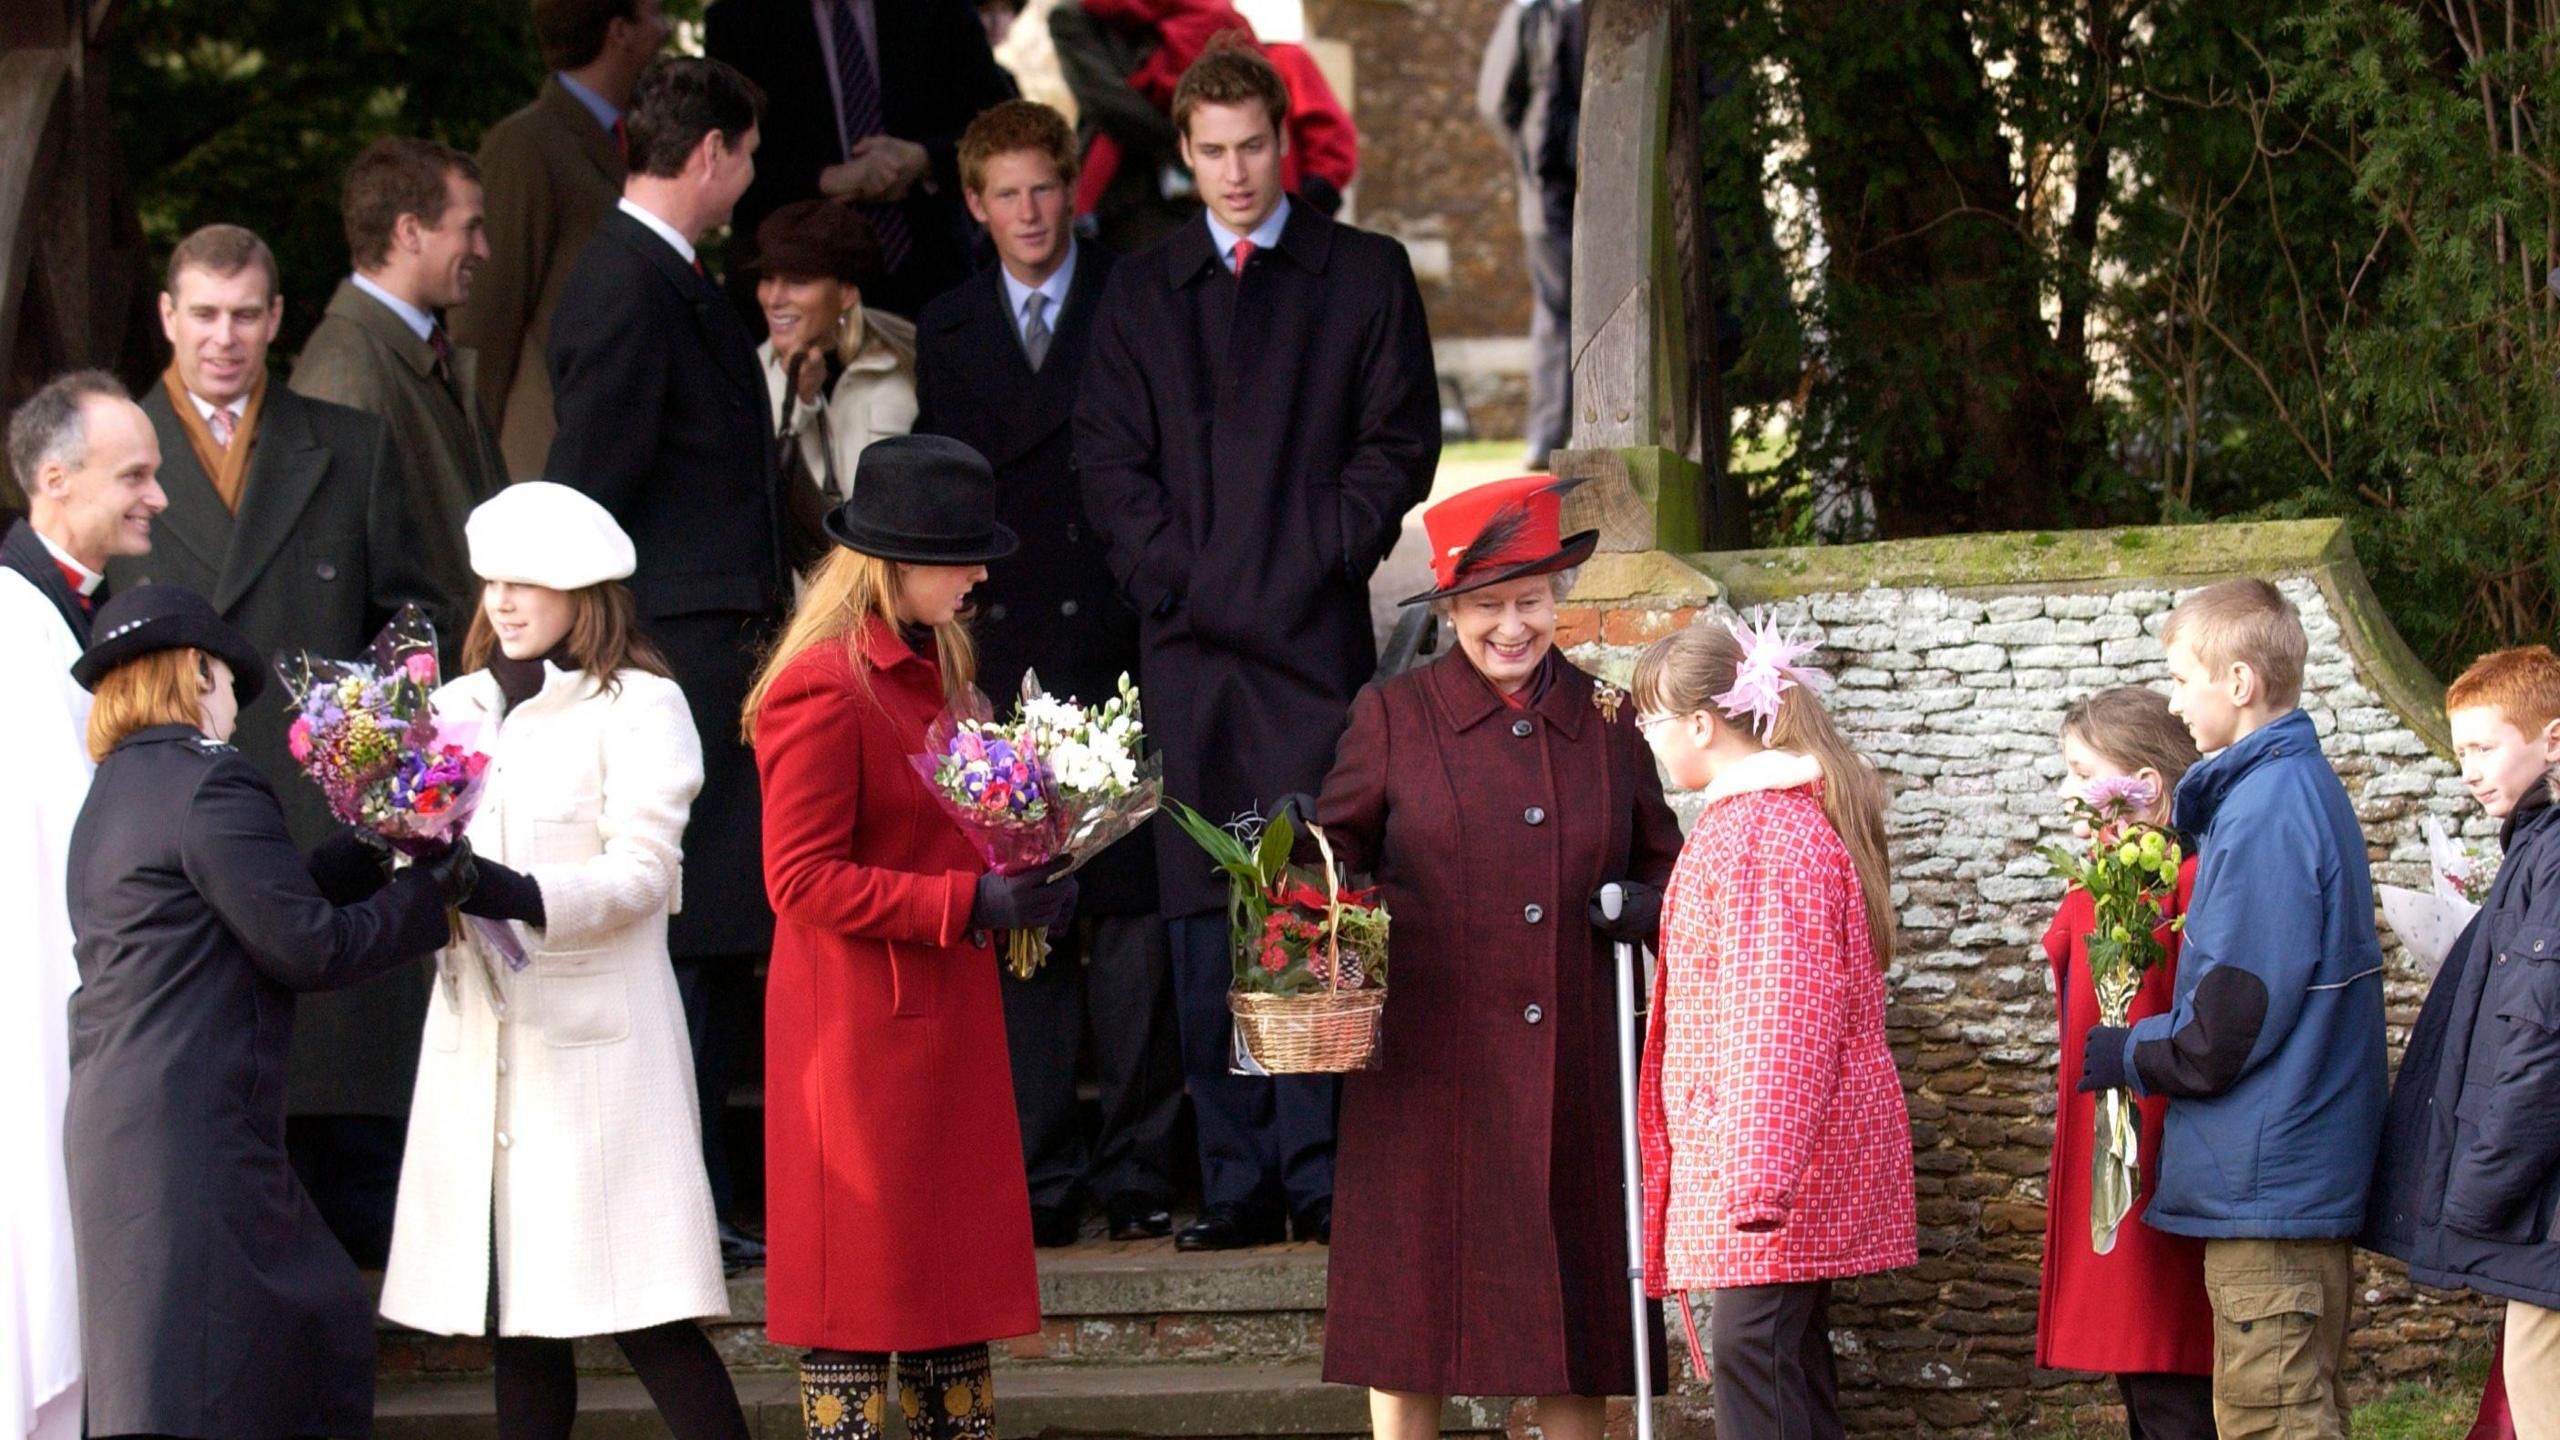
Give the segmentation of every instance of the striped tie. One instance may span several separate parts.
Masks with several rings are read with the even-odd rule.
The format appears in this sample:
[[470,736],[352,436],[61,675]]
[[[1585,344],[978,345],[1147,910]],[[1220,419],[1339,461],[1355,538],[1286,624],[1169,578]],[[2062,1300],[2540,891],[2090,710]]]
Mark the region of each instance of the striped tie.
[[207,417],[208,428],[215,443],[219,448],[227,451],[233,441],[237,421],[228,407],[215,407]]
[[[883,109],[877,77],[851,0],[832,0],[830,26],[843,106],[843,126],[847,147],[884,131]],[[899,206],[883,204],[857,206],[877,234],[890,270],[901,268],[912,246],[912,233]]]

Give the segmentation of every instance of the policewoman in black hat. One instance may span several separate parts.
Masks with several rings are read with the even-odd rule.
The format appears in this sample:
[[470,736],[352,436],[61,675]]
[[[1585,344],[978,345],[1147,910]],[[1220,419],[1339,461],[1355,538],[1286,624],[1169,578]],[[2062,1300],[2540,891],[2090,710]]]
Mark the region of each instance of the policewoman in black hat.
[[825,518],[835,548],[819,565],[746,703],[745,725],[762,780],[764,877],[776,914],[766,1027],[767,1331],[773,1343],[802,1348],[803,1412],[812,1440],[869,1440],[881,1434],[893,1373],[911,1434],[927,1440],[994,1435],[988,1342],[1040,1328],[1029,1205],[1007,1055],[994,931],[1062,926],[1075,911],[1074,882],[993,875],[912,766],[937,715],[971,695],[975,661],[963,609],[990,562],[1014,553],[1018,538],[997,521],[994,474],[978,451],[942,436],[878,440],[862,453],[851,497]]
[[370,1433],[375,1361],[373,1310],[354,1266],[304,1194],[285,1155],[283,1079],[297,993],[349,985],[429,955],[447,938],[446,907],[468,904],[476,872],[466,849],[385,877],[374,848],[342,832],[307,858],[295,849],[277,798],[257,769],[226,743],[240,710],[265,690],[264,659],[196,593],[169,584],[120,593],[95,616],[92,641],[71,674],[94,695],[87,740],[98,766],[70,841],[68,900],[81,986],[72,999],[66,1154],[79,1280],[89,1436],[150,1435],[247,1440]]

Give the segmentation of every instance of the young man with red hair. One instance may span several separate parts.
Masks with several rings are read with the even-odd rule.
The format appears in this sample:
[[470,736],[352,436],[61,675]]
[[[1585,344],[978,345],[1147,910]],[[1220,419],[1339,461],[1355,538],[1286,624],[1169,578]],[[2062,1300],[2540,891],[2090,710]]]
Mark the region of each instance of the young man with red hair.
[[2560,766],[2560,656],[2539,644],[2483,655],[2448,689],[2445,707],[2463,779],[2486,814],[2502,822],[2503,861],[2483,911],[2439,972],[2410,1036],[2390,1105],[2363,1243],[2408,1263],[2413,1280],[2505,1299],[2503,1377],[2516,1433],[2524,1440],[2560,1438],[2560,1244],[2554,1244],[2554,1208],[2560,1204],[2560,806],[2554,806],[2553,771]]

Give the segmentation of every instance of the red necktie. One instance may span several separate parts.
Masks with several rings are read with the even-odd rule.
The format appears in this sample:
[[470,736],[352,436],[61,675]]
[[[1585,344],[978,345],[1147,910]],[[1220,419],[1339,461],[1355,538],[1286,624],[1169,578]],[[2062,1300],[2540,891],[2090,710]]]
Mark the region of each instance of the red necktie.
[[1234,273],[1240,282],[1245,272],[1246,264],[1258,248],[1250,238],[1239,238],[1231,249],[1234,259]]
[[94,612],[94,599],[81,589],[87,578],[80,572],[57,559],[55,565],[84,612]]
[[624,120],[618,116],[612,123],[611,132],[618,155],[627,168],[630,158],[628,138]]

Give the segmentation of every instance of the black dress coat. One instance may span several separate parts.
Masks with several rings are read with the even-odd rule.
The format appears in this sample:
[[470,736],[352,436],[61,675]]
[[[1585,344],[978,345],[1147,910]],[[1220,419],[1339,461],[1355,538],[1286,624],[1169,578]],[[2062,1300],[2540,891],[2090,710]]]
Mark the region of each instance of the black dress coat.
[[2560,1206],[2560,811],[2537,793],[2510,818],[2503,838],[2504,858],[2488,901],[2447,958],[2412,1029],[2389,1103],[2362,1245],[2405,1261],[2417,1281],[2560,1309],[2560,1247],[2553,1217]]
[[1316,810],[1345,865],[1374,873],[1391,918],[1390,987],[1379,1068],[1345,1077],[1338,1140],[1324,1376],[1327,1381],[1442,1394],[1632,1394],[1612,947],[1586,920],[1589,897],[1612,879],[1666,887],[1682,840],[1625,692],[1604,699],[1591,677],[1555,654],[1538,697],[1515,710],[1456,652],[1362,692]]
[[431,881],[418,869],[339,909],[295,847],[274,790],[246,757],[182,724],[137,731],[100,763],[71,839],[67,891],[82,987],[72,997],[66,1161],[78,1264],[89,1435],[147,1434],[227,1440],[370,1433],[375,1363],[374,1319],[366,1286],[294,1177],[284,1146],[284,1068],[299,995],[411,970],[447,938],[443,905]]
[[[1204,219],[1120,263],[1103,298],[1078,400],[1074,443],[1087,513],[1107,541],[1111,572],[1141,614],[1149,725],[1166,759],[1166,792],[1219,822],[1321,782],[1354,695],[1377,668],[1367,580],[1399,537],[1404,514],[1427,496],[1441,445],[1435,367],[1422,303],[1405,251],[1395,242],[1292,203],[1280,241],[1234,277],[1216,254]],[[1156,826],[1164,913],[1171,918],[1223,909],[1228,886],[1176,826]]]
[[84,606],[44,543],[25,519],[12,517],[0,542],[0,567],[20,574],[55,608],[84,649],[90,639],[92,606],[104,604],[111,587],[102,583],[90,597],[91,606]]
[[685,830],[681,909],[671,920],[668,944],[677,958],[761,953],[770,943],[773,922],[762,879],[760,803],[754,759],[740,738],[740,715],[760,651],[778,629],[791,594],[785,557],[785,501],[769,431],[769,395],[744,326],[711,283],[651,229],[618,208],[605,214],[566,283],[546,350],[558,424],[545,474],[594,496],[635,542],[638,569],[630,581],[643,630],[662,648],[687,698],[704,750],[705,779]]
[[[975,116],[1018,93],[1009,75],[995,62],[982,25],[968,0],[871,0],[885,134],[923,146],[931,166],[929,178],[897,203],[915,242],[904,263],[864,291],[865,305],[914,318],[924,304],[970,274],[973,230],[964,206],[957,157],[957,141]],[[754,238],[764,217],[787,203],[819,196],[819,173],[845,159],[829,72],[835,60],[820,38],[810,0],[717,0],[705,14],[705,52],[739,69],[763,89],[766,99],[755,178],[737,206],[732,230],[733,290],[753,261]]]
[[[980,684],[1001,711],[1009,707],[1026,670],[1036,670],[1045,689],[1092,704],[1110,698],[1123,672],[1142,681],[1137,617],[1111,581],[1103,542],[1083,514],[1074,466],[1071,425],[1079,378],[1113,257],[1098,245],[1079,244],[1065,304],[1053,321],[1052,341],[1039,371],[1029,365],[1000,269],[990,267],[928,305],[917,332],[918,433],[947,435],[985,454],[997,474],[1000,520],[1025,541],[1018,554],[990,565],[988,579],[973,592]],[[1146,840],[1139,835],[1080,871],[1083,911],[1093,914],[1147,914],[1155,910],[1155,870]]]
[[[237,514],[224,505],[176,417],[166,383],[154,384],[139,400],[158,437],[167,507],[154,521],[151,552],[109,561],[110,586],[173,582],[203,595],[272,661],[302,650],[333,658],[357,658],[403,603],[416,603],[435,622],[450,655],[468,618],[452,612],[428,565],[385,426],[376,416],[298,394],[269,379]],[[287,1096],[294,1114],[400,1116],[409,1112],[430,981],[423,964],[321,997],[303,1007],[296,1030]],[[258,703],[242,709],[233,743],[274,789],[296,843],[312,846],[335,828],[321,790],[288,754],[289,697],[272,684]]]

